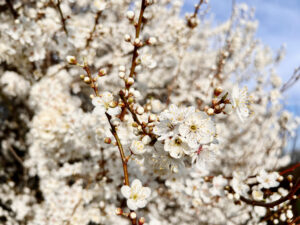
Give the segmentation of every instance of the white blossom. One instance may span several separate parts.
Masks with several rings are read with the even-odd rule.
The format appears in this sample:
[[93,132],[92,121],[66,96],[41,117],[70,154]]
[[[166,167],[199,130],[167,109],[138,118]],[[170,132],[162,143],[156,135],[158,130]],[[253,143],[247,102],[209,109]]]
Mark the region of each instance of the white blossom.
[[201,144],[207,144],[211,143],[214,139],[216,134],[214,122],[211,119],[206,113],[202,112],[195,112],[187,117],[185,121],[179,126],[179,132],[186,140],[190,147],[195,148],[196,148]]
[[170,139],[168,137],[165,141],[164,148],[165,151],[169,152],[170,156],[174,158],[181,158],[184,154],[190,154],[190,147],[184,141],[183,139],[178,136],[174,136],[174,137]]
[[247,93],[248,91],[247,87],[245,87],[241,89],[236,85],[235,85],[232,90],[231,97],[231,103],[241,121],[244,121],[249,115],[249,98]]
[[139,208],[143,208],[145,207],[147,203],[151,193],[151,189],[148,187],[143,187],[141,181],[137,179],[133,180],[130,187],[126,185],[122,186],[121,191],[123,195],[127,200],[127,205],[129,209],[134,210],[138,209]]
[[276,180],[279,178],[279,174],[276,172],[267,173],[265,170],[261,170],[259,173],[258,177],[257,175],[257,181],[263,186],[261,187],[268,188],[277,187],[279,184],[280,183]]
[[228,183],[227,179],[223,178],[224,177],[220,175],[213,178],[213,186],[210,190],[210,191],[212,195],[223,196],[224,194],[224,188]]
[[146,153],[146,149],[142,141],[140,141],[134,140],[131,145],[130,148],[131,151],[135,154],[143,154],[145,151]]
[[106,112],[111,115],[113,116],[119,114],[121,111],[119,107],[118,106],[113,108],[109,105],[113,102],[114,98],[113,95],[109,92],[105,92],[101,94],[100,97],[94,97],[92,101],[92,102],[95,107],[93,111],[96,115],[102,115]]

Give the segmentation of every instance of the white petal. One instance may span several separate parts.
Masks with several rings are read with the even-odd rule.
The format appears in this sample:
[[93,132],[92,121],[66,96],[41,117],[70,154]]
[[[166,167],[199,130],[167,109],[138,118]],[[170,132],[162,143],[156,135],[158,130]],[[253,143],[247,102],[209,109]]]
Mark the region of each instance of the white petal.
[[105,92],[101,94],[101,96],[104,102],[109,103],[112,101],[113,101],[113,97],[112,93],[108,92]]
[[182,123],[179,127],[179,131],[180,135],[183,135],[181,136],[186,137],[190,131],[187,125],[183,124]]
[[146,200],[139,200],[139,202],[138,200],[136,204],[138,208],[144,208],[146,206],[147,202]]
[[132,200],[133,199],[128,199],[127,201],[127,205],[129,209],[134,210],[138,209],[137,208],[137,206],[136,201]]
[[120,107],[116,107],[114,108],[109,108],[107,112],[108,112],[108,114],[112,115],[110,116],[115,116],[121,113],[121,108]]
[[148,187],[143,187],[141,191],[141,194],[145,196],[145,198],[148,198],[151,194],[151,189]]
[[105,111],[106,111],[104,106],[96,106],[93,111],[94,114],[99,115],[104,115]]
[[131,187],[137,188],[138,189],[142,187],[142,184],[140,180],[136,179],[134,179],[131,184]]
[[103,105],[103,100],[99,97],[94,97],[92,100],[92,104],[95,106],[99,106]]
[[131,188],[129,186],[125,185],[123,187],[122,185],[121,191],[122,195],[126,198],[128,199],[130,197],[131,193]]

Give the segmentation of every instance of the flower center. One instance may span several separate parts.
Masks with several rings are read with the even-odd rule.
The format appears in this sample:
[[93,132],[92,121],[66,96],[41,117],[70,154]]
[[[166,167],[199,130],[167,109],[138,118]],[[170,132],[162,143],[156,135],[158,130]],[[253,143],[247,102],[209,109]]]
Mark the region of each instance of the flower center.
[[175,140],[175,144],[177,145],[181,145],[182,141],[181,139],[177,138]]
[[190,127],[191,131],[196,131],[197,130],[197,126],[195,125],[191,125]]
[[132,198],[133,200],[137,200],[138,198],[138,194],[136,193],[134,194],[133,194]]

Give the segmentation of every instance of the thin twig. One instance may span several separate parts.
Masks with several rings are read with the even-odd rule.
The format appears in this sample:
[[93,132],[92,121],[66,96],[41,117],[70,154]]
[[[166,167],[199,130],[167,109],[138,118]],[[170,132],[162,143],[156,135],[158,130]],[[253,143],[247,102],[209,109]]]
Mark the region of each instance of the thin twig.
[[105,114],[111,127],[111,132],[113,135],[116,141],[120,154],[122,160],[124,175],[125,185],[128,185],[129,187],[129,178],[128,174],[127,163],[126,156],[125,156],[123,148],[114,125],[111,122],[111,117],[106,111]]
[[293,74],[289,80],[284,84],[280,90],[281,92],[285,92],[285,91],[296,83],[300,78],[300,67],[299,67],[295,69]]
[[9,145],[8,144],[8,149],[12,154],[17,161],[24,167],[23,161],[17,154],[13,148]]
[[300,188],[300,179],[298,179],[296,183],[290,191],[286,196],[279,199],[275,201],[267,203],[265,202],[248,199],[242,196],[241,195],[240,200],[248,204],[256,206],[268,207],[272,208],[286,201],[291,199],[294,195]]
[[125,105],[126,108],[131,112],[133,119],[137,124],[141,126],[144,134],[148,134],[148,133],[143,125],[139,120],[136,114],[130,106],[126,99],[125,95],[123,91],[121,91],[119,92],[119,96],[120,96],[122,100]]
[[66,18],[65,18],[61,9],[61,0],[57,0],[57,2],[55,5],[54,0],[52,0],[53,5],[54,4],[58,11],[59,12],[62,25],[64,31],[67,37],[68,35],[68,31],[66,27]]
[[[106,116],[111,127],[111,132],[113,135],[115,139],[120,153],[123,166],[123,168],[125,184],[129,186],[129,178],[128,174],[127,163],[123,148],[114,125],[111,122],[111,116],[107,113],[105,113]],[[100,96],[98,90],[97,86],[95,83],[94,79],[93,79],[89,68],[87,64],[85,63],[83,67],[91,81],[91,86],[93,89],[96,96],[98,97]]]
[[[146,7],[146,0],[142,0],[140,13],[139,16],[138,22],[136,26],[136,33],[135,38],[139,38],[140,33],[141,29],[143,15]],[[133,54],[131,66],[129,77],[133,77],[136,65],[136,60],[138,55],[138,51],[139,47],[137,46],[135,46],[133,52]]]
[[279,173],[281,175],[283,175],[289,172],[291,172],[295,170],[296,168],[300,167],[300,163],[298,163],[285,170]]
[[199,0],[198,4],[195,6],[195,8],[194,12],[193,17],[196,17],[200,8],[200,7],[204,2],[204,0]]
[[85,48],[88,48],[90,44],[90,43],[93,39],[93,36],[96,30],[96,28],[99,22],[99,19],[102,13],[102,11],[98,11],[96,15],[94,20],[94,24],[93,28],[90,33],[88,39],[87,38]]

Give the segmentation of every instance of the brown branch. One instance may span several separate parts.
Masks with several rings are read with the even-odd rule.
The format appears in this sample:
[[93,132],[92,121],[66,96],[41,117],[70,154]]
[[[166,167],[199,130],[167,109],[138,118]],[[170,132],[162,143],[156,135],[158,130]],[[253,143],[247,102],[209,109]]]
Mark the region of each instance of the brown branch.
[[61,8],[60,4],[61,6],[61,0],[57,0],[57,2],[55,5],[54,0],[52,0],[52,4],[54,4],[57,9],[59,13],[63,29],[67,37],[68,35],[68,31],[66,27],[66,20],[67,20],[64,16],[62,12]]
[[298,179],[296,183],[290,191],[286,196],[279,199],[275,201],[267,203],[261,201],[257,201],[245,198],[246,197],[241,196],[240,199],[242,201],[248,204],[255,206],[269,207],[272,208],[286,201],[291,199],[294,195],[300,188],[300,179]]
[[124,175],[125,185],[128,185],[129,187],[129,179],[128,174],[127,163],[126,156],[125,156],[123,148],[114,125],[111,122],[111,117],[106,111],[105,114],[111,127],[111,132],[113,135],[116,141],[120,154],[122,160]]
[[90,43],[93,39],[94,32],[96,31],[96,26],[98,25],[100,16],[102,15],[102,11],[98,11],[95,17],[93,29],[91,31],[87,40],[86,39],[86,43],[85,48],[88,48],[89,47]]
[[13,148],[12,148],[9,144],[8,149],[12,154],[17,161],[24,167],[23,161],[17,154]]
[[[146,0],[142,0],[140,13],[139,16],[138,22],[136,26],[136,33],[135,38],[139,38],[140,33],[141,29],[143,15],[146,7],[147,7],[146,2]],[[133,77],[136,65],[136,60],[138,56],[138,52],[139,46],[135,46],[133,51],[133,55],[132,59],[130,72],[129,77]]]
[[295,69],[293,74],[287,82],[282,86],[280,90],[281,92],[285,92],[285,91],[296,83],[300,78],[300,67],[299,67]]
[[119,93],[119,95],[121,98],[126,108],[131,112],[133,119],[137,124],[141,126],[144,133],[144,134],[148,134],[148,133],[143,125],[139,120],[136,114],[130,106],[126,99],[124,92],[121,90]]
[[91,81],[91,87],[92,87],[94,91],[96,96],[99,96],[97,85],[96,85],[94,80],[91,74],[90,69],[86,63],[85,63],[83,67],[83,68],[86,72],[88,76]]
[[[291,221],[293,222],[289,222],[288,225],[297,225],[295,223],[299,221],[300,221],[300,216],[297,216],[296,218]],[[299,225],[299,223],[297,224]]]
[[14,18],[15,19],[16,19],[20,16],[19,15],[15,9],[13,7],[11,0],[5,0],[7,5],[8,5],[8,7],[12,14]]
[[199,0],[198,4],[195,6],[195,8],[194,12],[193,17],[196,17],[200,8],[200,7],[204,2],[204,0]]
[[[125,184],[129,186],[129,178],[128,173],[126,156],[125,156],[123,148],[114,125],[111,122],[111,116],[107,113],[105,111],[105,114],[111,127],[111,132],[113,135],[116,141],[120,154],[123,166],[123,168]],[[93,78],[92,77],[90,70],[87,64],[85,63],[83,67],[91,81],[91,86],[93,89],[95,93],[95,95],[99,97],[99,94],[98,89]]]
[[295,170],[296,168],[300,167],[300,163],[298,163],[289,168],[283,171],[279,172],[280,175],[283,175],[289,172],[291,172]]

